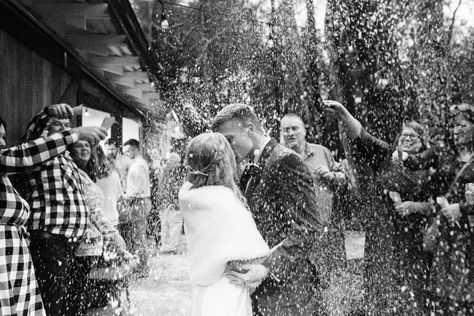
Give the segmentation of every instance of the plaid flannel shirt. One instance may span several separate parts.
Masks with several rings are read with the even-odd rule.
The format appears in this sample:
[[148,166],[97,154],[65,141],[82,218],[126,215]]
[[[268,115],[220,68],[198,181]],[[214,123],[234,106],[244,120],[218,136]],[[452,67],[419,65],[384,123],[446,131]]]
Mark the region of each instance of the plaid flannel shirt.
[[29,207],[25,200],[16,192],[7,176],[9,174],[23,172],[49,160],[53,157],[65,151],[67,146],[78,140],[78,136],[76,133],[66,132],[50,135],[52,136],[42,139],[38,139],[12,148],[6,149],[0,151],[0,208],[2,212],[0,216],[0,224],[15,225],[24,225],[28,218]]
[[[29,193],[28,200],[31,210],[28,222],[28,230],[42,230],[54,234],[62,235],[74,241],[82,236],[88,224],[88,208],[84,196],[84,190],[79,175],[79,170],[67,151],[32,170],[28,173],[29,183]],[[34,117],[27,127],[25,138],[30,139],[47,136],[50,119],[45,109]]]
[[77,166],[73,161],[68,151],[46,162],[29,173],[29,179],[30,195],[28,200],[31,208],[30,217],[28,223],[29,230],[42,230],[74,239],[82,237],[87,226],[88,222],[88,208],[84,196],[84,190],[82,182],[79,175],[79,170]]
[[34,271],[24,227],[28,219],[29,213],[29,206],[14,189],[7,175],[9,174],[23,172],[41,164],[66,151],[67,146],[78,140],[78,134],[69,132],[63,132],[29,142],[16,147],[0,150],[0,207],[1,211],[0,218],[0,252],[2,256],[0,262],[0,315],[45,315],[41,297]]

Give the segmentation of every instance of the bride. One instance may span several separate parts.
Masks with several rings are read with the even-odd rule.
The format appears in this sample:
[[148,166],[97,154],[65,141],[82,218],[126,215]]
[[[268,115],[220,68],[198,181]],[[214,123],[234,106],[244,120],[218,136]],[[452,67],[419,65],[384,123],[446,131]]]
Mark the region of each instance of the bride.
[[232,284],[226,273],[229,267],[235,267],[248,262],[253,262],[261,260],[269,253],[269,248],[258,231],[251,214],[248,210],[245,199],[240,192],[235,181],[236,173],[236,163],[230,145],[222,134],[215,133],[204,133],[191,140],[188,146],[186,156],[186,163],[190,170],[189,179],[181,188],[179,194],[180,208],[183,214],[186,235],[190,250],[189,255],[191,266],[191,280],[195,287],[193,294],[192,316],[251,316],[252,312],[248,287]]

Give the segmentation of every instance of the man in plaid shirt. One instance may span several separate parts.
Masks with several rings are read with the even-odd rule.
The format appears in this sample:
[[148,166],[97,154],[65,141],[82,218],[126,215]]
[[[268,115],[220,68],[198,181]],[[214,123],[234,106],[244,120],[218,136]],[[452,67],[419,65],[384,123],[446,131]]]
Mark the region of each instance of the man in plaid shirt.
[[16,147],[6,148],[5,144],[6,126],[5,122],[0,117],[0,208],[2,212],[0,216],[0,271],[0,315],[41,315],[45,314],[32,263],[27,243],[27,235],[24,227],[29,217],[29,206],[14,189],[7,175],[22,172],[37,166],[64,152],[67,146],[80,139],[94,139],[98,140],[104,136],[103,131],[98,128],[83,127],[67,132],[57,133],[45,138],[32,141]]
[[[55,315],[78,315],[82,313],[76,292],[82,287],[81,280],[75,277],[80,268],[75,259],[75,250],[77,243],[83,235],[88,224],[88,209],[84,196],[83,186],[80,179],[78,168],[70,156],[68,150],[45,162],[27,173],[29,189],[28,200],[31,210],[28,222],[28,228],[31,234],[31,243],[30,248],[44,304],[48,314]],[[47,107],[31,121],[28,127],[26,138],[33,139],[47,137],[56,133],[70,130],[69,119],[73,113],[71,107],[65,104],[58,104]],[[89,140],[93,143],[105,138],[107,130],[97,127],[97,133],[95,139]]]

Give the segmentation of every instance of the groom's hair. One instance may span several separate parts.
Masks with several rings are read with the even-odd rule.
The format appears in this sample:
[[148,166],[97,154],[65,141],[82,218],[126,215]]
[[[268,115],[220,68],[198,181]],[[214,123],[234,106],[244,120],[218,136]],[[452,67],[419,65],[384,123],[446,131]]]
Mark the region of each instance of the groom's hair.
[[214,119],[211,127],[214,132],[219,129],[221,125],[231,120],[238,120],[244,122],[250,122],[259,130],[263,131],[263,129],[258,118],[249,105],[238,103],[230,104],[226,106],[221,110],[217,114]]

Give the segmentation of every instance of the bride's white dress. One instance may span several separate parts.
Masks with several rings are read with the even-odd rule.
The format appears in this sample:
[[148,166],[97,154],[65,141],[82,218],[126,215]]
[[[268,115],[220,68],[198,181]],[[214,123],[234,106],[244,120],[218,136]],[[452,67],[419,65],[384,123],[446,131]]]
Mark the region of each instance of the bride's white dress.
[[179,193],[180,207],[184,220],[186,238],[189,246],[190,274],[191,280],[194,285],[192,311],[192,316],[251,316],[250,294],[248,288],[231,284],[224,274],[227,263],[236,260],[250,260],[266,256],[269,252],[269,248],[261,236],[250,213],[238,199],[231,189],[221,186],[209,186],[193,189],[191,184],[186,181]]
[[193,294],[192,316],[221,316],[225,315],[238,316],[251,316],[252,314],[251,303],[248,289],[241,286],[230,284],[228,278],[222,277],[213,284],[208,286],[200,286],[196,285]]

